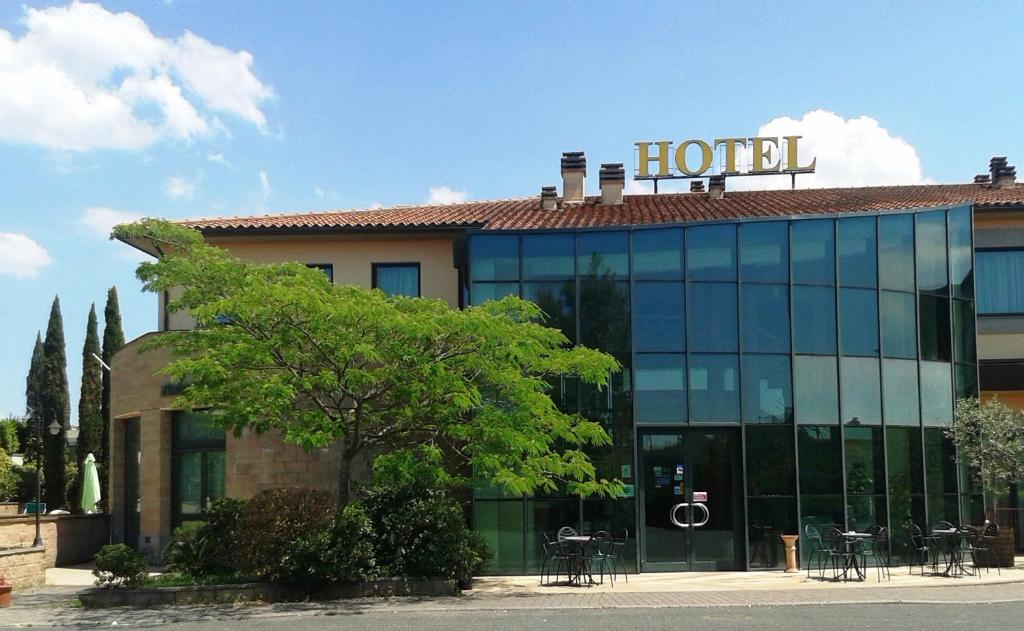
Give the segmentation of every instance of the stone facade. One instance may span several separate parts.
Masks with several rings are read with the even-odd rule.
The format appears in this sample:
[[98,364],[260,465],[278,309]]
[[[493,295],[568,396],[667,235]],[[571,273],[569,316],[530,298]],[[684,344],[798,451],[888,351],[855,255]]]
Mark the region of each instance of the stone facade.
[[6,577],[13,585],[14,590],[17,590],[45,585],[45,571],[47,567],[43,548],[36,548],[30,547],[5,550],[0,547],[0,574]]

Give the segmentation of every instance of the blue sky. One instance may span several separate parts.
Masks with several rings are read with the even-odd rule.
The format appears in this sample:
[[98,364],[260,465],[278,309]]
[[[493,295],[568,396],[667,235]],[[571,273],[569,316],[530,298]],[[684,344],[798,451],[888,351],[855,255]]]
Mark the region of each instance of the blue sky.
[[129,340],[157,326],[155,298],[141,294],[132,272],[138,257],[126,246],[102,238],[113,220],[145,215],[179,218],[524,196],[557,181],[560,152],[586,150],[594,178],[599,162],[632,162],[634,141],[754,135],[759,131],[804,133],[820,163],[817,185],[967,181],[994,155],[1008,155],[1012,165],[1024,160],[1021,114],[1024,93],[1019,75],[1024,17],[1006,4],[923,2],[792,3],[646,2],[642,14],[628,2],[473,2],[429,3],[256,2],[176,0],[71,5],[51,2],[3,3],[0,12],[0,414],[23,412],[24,382],[36,329],[43,329],[54,293],[62,298],[74,407],[76,403],[86,316],[91,301],[101,310],[107,287],[117,285]]

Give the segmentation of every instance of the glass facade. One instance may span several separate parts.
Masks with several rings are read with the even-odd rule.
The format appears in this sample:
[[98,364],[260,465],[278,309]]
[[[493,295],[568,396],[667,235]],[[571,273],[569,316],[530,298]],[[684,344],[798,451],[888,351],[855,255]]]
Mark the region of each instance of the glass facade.
[[[977,392],[973,258],[970,206],[946,209],[710,223],[676,226],[635,226],[624,229],[472,234],[469,241],[470,304],[477,304],[511,294],[536,302],[571,341],[613,354],[624,366],[607,391],[583,387],[569,376],[557,381],[552,395],[562,408],[600,422],[613,437],[613,445],[589,450],[600,475],[622,479],[628,496],[614,501],[565,497],[502,497],[478,488],[473,505],[474,520],[497,552],[491,573],[518,573],[535,570],[540,560],[539,531],[570,525],[583,530],[629,531],[630,570],[693,569],[714,564],[714,550],[737,549],[738,558],[718,559],[720,569],[737,560],[747,568],[780,567],[784,560],[778,533],[801,533],[808,524],[833,524],[860,529],[875,524],[891,526],[894,533],[968,511],[944,428],[951,422],[954,396]],[[695,528],[684,542],[672,528],[661,527],[661,503],[699,495],[718,507],[703,534]],[[700,477],[698,439],[715,445],[734,466],[735,486]],[[723,493],[738,505],[714,504]],[[734,512],[736,527],[718,512]]]

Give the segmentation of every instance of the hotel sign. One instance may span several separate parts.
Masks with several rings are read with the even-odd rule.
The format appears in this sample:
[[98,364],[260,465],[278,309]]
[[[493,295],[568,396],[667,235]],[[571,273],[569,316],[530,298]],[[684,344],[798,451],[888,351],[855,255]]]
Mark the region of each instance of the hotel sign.
[[740,137],[718,138],[710,142],[699,139],[688,139],[673,147],[672,141],[635,142],[637,156],[634,179],[642,180],[698,178],[715,174],[714,165],[716,152],[721,155],[721,162],[717,174],[729,176],[814,173],[817,158],[812,159],[809,164],[801,166],[798,162],[798,142],[802,136],[784,136],[780,137]]

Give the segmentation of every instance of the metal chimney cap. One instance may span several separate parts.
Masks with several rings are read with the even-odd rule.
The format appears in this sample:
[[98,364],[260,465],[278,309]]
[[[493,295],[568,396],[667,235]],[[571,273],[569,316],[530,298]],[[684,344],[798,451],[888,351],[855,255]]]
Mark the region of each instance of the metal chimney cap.
[[563,171],[568,170],[585,170],[587,162],[584,152],[580,151],[581,152],[563,152],[561,160],[561,168]]
[[705,192],[704,181],[698,179],[690,182],[690,193],[701,193]]
[[541,191],[541,196],[557,196],[557,190],[556,186],[542,186]]
[[622,163],[606,163],[601,165],[599,176],[599,180],[602,182],[625,181],[625,171]]
[[978,174],[974,176],[974,184],[985,184],[990,183],[991,179],[989,174]]

